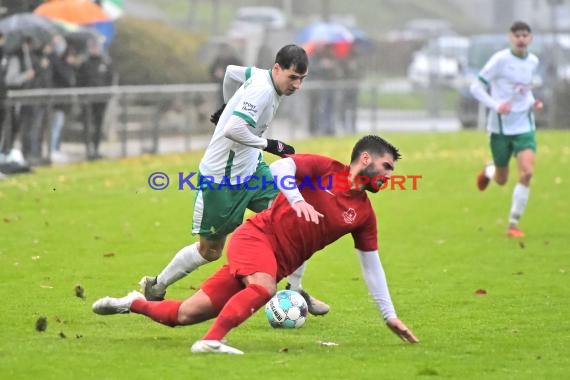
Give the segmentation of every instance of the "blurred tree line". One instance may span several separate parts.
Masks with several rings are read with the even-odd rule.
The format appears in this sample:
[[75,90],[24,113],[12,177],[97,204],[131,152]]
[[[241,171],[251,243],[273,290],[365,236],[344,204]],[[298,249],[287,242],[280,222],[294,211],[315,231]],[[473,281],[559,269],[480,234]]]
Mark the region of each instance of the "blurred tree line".
[[198,49],[207,40],[205,35],[186,32],[155,21],[143,20],[130,17],[126,17],[117,21],[116,25],[117,29],[116,36],[110,48],[110,54],[114,63],[114,69],[119,75],[119,83],[123,85],[146,84],[167,84],[208,82],[207,68],[210,62],[201,62],[199,58]]

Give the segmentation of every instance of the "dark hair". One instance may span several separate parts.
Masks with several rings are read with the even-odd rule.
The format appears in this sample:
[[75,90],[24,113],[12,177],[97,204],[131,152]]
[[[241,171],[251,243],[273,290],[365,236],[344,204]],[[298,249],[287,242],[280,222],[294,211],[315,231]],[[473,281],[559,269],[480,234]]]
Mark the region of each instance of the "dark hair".
[[359,158],[362,153],[366,151],[370,154],[375,154],[381,156],[387,153],[391,153],[395,161],[401,158],[401,155],[396,147],[387,141],[378,136],[374,135],[369,135],[360,139],[355,145],[352,152],[351,159],[351,163],[354,163]]
[[513,33],[515,33],[519,31],[526,31],[529,33],[531,33],[532,32],[530,27],[526,22],[520,21],[515,21],[510,28],[510,32]]
[[297,45],[290,44],[283,47],[279,50],[276,56],[275,61],[280,67],[284,69],[288,69],[294,66],[296,72],[302,74],[307,72],[308,66],[308,58],[306,53],[304,49]]

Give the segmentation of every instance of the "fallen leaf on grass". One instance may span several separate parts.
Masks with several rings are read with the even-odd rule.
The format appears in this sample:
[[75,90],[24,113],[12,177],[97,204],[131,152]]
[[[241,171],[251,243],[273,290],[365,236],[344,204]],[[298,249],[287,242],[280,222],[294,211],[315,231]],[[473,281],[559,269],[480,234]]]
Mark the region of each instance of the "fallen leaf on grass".
[[76,297],[78,297],[82,299],[85,299],[84,290],[81,285],[76,285],[75,288],[75,293]]
[[102,256],[107,257],[114,257],[115,255],[115,253],[113,252],[108,252],[110,253],[106,253]]
[[66,324],[67,322],[59,317],[59,316],[56,315],[54,318],[55,322],[57,323],[61,323]]
[[41,286],[40,284],[40,288],[49,289],[53,289],[53,286],[47,285],[42,284]]
[[438,376],[439,374],[436,370],[429,368],[425,368],[417,372],[417,374],[420,376]]
[[484,289],[478,289],[475,291],[475,295],[480,296],[482,296],[487,295],[487,291]]
[[65,334],[61,331],[60,330],[59,337],[63,339],[67,338]]
[[286,347],[284,347],[278,350],[280,351],[277,352],[282,353],[288,353],[289,349]]
[[523,241],[519,241],[519,247],[522,249],[526,248],[525,247],[525,245]]
[[38,332],[44,332],[47,328],[47,318],[42,316],[37,319],[35,327]]

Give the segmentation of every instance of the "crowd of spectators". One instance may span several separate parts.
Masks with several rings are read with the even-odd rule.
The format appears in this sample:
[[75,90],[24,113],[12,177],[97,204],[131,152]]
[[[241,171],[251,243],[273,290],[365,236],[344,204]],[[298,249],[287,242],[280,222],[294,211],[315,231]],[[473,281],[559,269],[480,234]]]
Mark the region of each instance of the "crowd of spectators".
[[42,44],[31,36],[24,38],[20,46],[9,53],[5,53],[3,49],[6,37],[0,33],[0,173],[15,170],[26,170],[27,166],[66,161],[66,153],[61,151],[62,133],[66,124],[66,118],[73,116],[83,123],[83,135],[88,159],[100,159],[99,146],[101,139],[106,102],[83,104],[76,107],[74,114],[72,104],[47,101],[43,103],[34,103],[23,100],[15,104],[6,104],[8,90],[19,90],[107,86],[112,84],[112,70],[110,57],[103,50],[101,42],[95,39],[87,39],[81,50],[69,44],[61,35],[56,35],[50,43]]

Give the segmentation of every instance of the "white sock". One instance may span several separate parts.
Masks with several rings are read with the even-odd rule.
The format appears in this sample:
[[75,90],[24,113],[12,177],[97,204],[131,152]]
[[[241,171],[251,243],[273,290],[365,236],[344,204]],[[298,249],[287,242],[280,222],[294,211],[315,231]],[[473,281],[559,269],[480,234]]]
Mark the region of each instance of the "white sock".
[[157,277],[157,285],[162,286],[166,289],[170,285],[184,277],[202,265],[209,262],[201,256],[198,250],[199,242],[194,243],[181,249]]
[[493,179],[495,174],[496,168],[494,164],[490,164],[486,166],[484,170],[485,176],[490,179]]
[[295,290],[297,291],[302,289],[302,278],[306,268],[306,263],[305,261],[302,265],[291,274],[289,275],[288,280],[288,281],[291,286],[291,290]]
[[512,206],[510,211],[509,220],[510,225],[518,225],[519,220],[524,212],[528,200],[529,194],[529,188],[519,183],[517,183],[514,189],[512,199]]

